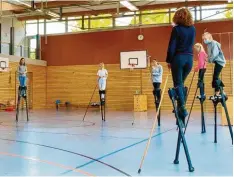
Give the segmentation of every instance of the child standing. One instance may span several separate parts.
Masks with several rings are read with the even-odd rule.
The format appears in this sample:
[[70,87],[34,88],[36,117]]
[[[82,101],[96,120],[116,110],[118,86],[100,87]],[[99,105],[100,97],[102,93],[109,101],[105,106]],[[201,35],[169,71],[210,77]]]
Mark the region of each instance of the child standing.
[[[97,72],[98,80],[99,90],[101,91],[105,91],[106,89],[106,82],[108,75],[108,73],[106,69],[105,68],[104,63],[100,63],[98,73]],[[104,94],[102,94],[101,97],[101,99],[104,99]]]
[[154,88],[154,92],[156,93],[157,99],[159,102],[161,98],[160,87],[160,86],[162,82],[163,69],[161,65],[154,59],[152,62],[152,69],[151,73],[152,77],[152,81]]
[[[224,86],[223,82],[219,79],[219,76],[223,68],[224,67],[225,67],[226,62],[225,58],[221,49],[221,44],[214,40],[213,39],[211,34],[207,32],[203,34],[203,38],[204,42],[207,46],[208,56],[208,61],[209,63],[213,63],[215,64],[212,83],[212,88],[216,89],[215,90],[215,96],[219,96],[219,86],[224,87]],[[217,84],[218,81],[221,81],[220,85]]]
[[25,88],[23,89],[22,90],[23,93],[21,93],[24,97],[26,94],[25,90],[27,85],[27,67],[25,61],[25,59],[23,58],[21,58],[19,64],[17,71],[19,75],[19,79],[20,85],[21,88]]
[[198,81],[198,85],[197,85],[200,89],[200,98],[204,100],[205,98],[205,93],[204,89],[205,91],[204,82],[204,75],[206,71],[206,67],[207,55],[201,43],[196,43],[194,46],[195,51],[198,53],[198,63],[194,70],[196,72],[200,71],[199,72]]

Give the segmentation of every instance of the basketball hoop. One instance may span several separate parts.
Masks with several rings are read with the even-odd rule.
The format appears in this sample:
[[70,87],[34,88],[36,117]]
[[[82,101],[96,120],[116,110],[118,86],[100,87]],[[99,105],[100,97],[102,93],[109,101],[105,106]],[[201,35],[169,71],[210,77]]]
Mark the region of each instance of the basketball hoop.
[[129,67],[130,71],[133,71],[136,65],[137,64],[129,64]]
[[8,72],[9,64],[9,59],[8,58],[4,58],[0,57],[0,72]]

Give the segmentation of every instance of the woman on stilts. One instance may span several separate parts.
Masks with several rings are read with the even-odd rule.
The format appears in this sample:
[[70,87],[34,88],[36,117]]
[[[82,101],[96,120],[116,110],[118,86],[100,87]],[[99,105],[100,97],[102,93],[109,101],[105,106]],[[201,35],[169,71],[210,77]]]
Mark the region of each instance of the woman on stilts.
[[166,61],[168,64],[168,68],[171,69],[172,74],[173,82],[178,98],[177,105],[179,118],[181,119],[184,124],[185,120],[185,119],[188,114],[185,101],[186,93],[184,86],[184,83],[191,70],[193,66],[193,47],[196,33],[193,24],[192,16],[190,12],[187,8],[181,8],[176,11],[176,12],[173,18],[173,21],[175,25],[172,30],[172,31],[169,43]]

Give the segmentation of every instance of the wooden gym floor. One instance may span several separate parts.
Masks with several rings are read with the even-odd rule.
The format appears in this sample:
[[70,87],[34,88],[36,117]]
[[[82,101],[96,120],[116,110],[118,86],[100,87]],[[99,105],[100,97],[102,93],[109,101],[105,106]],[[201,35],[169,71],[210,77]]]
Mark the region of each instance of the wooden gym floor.
[[[53,110],[30,111],[30,122],[27,123],[25,113],[21,112],[19,123],[14,122],[15,113],[0,112],[0,175],[55,175],[66,176],[70,175],[83,176],[138,176],[138,169],[152,124],[155,112],[151,111],[140,113],[113,111],[106,112],[107,121],[102,124],[100,113],[90,110],[87,115],[84,123],[82,121],[84,110],[74,111],[61,110],[57,112]],[[186,136],[189,149],[193,165],[196,171],[192,173],[188,172],[188,168],[183,149],[181,149],[179,165],[173,165],[177,138],[177,132],[175,123],[175,119],[170,112],[162,111],[162,123],[161,127],[156,127],[150,147],[142,169],[141,175],[146,176],[186,176],[232,176],[233,172],[233,149],[229,132],[228,127],[218,126],[218,143],[214,145],[213,113],[206,114],[206,122],[207,134],[201,134],[200,119],[200,112],[193,112]],[[134,115],[136,119],[135,124],[132,126]]]

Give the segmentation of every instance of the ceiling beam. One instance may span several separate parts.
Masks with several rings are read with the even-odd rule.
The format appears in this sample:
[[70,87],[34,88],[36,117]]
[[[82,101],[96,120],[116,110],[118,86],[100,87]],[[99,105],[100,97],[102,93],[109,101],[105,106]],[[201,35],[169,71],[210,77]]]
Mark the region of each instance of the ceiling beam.
[[53,8],[66,6],[79,5],[90,4],[90,2],[88,1],[50,1],[52,2],[48,1],[50,2],[45,3],[47,2],[39,3],[35,3],[36,8],[41,8],[43,4],[43,8]]
[[[86,16],[90,15],[107,14],[116,14],[117,12],[116,8],[112,8],[114,9],[97,10],[87,11],[83,11],[64,13],[63,12],[62,17],[71,17],[84,15]],[[179,2],[175,3],[159,4],[158,4],[142,6],[138,6],[139,10],[154,10],[158,9],[175,8],[179,8],[185,6],[185,3],[183,2]],[[209,5],[218,5],[227,3],[227,1],[189,1],[188,4],[188,6],[192,6]],[[23,21],[28,20],[37,19],[38,17],[33,18],[33,16],[29,16],[31,17],[18,17],[18,20]],[[129,10],[125,8],[121,8],[120,7],[119,12],[129,12]]]
[[26,9],[24,7],[16,5],[11,4],[6,2],[2,2],[2,11],[8,11],[17,10],[21,10]]

